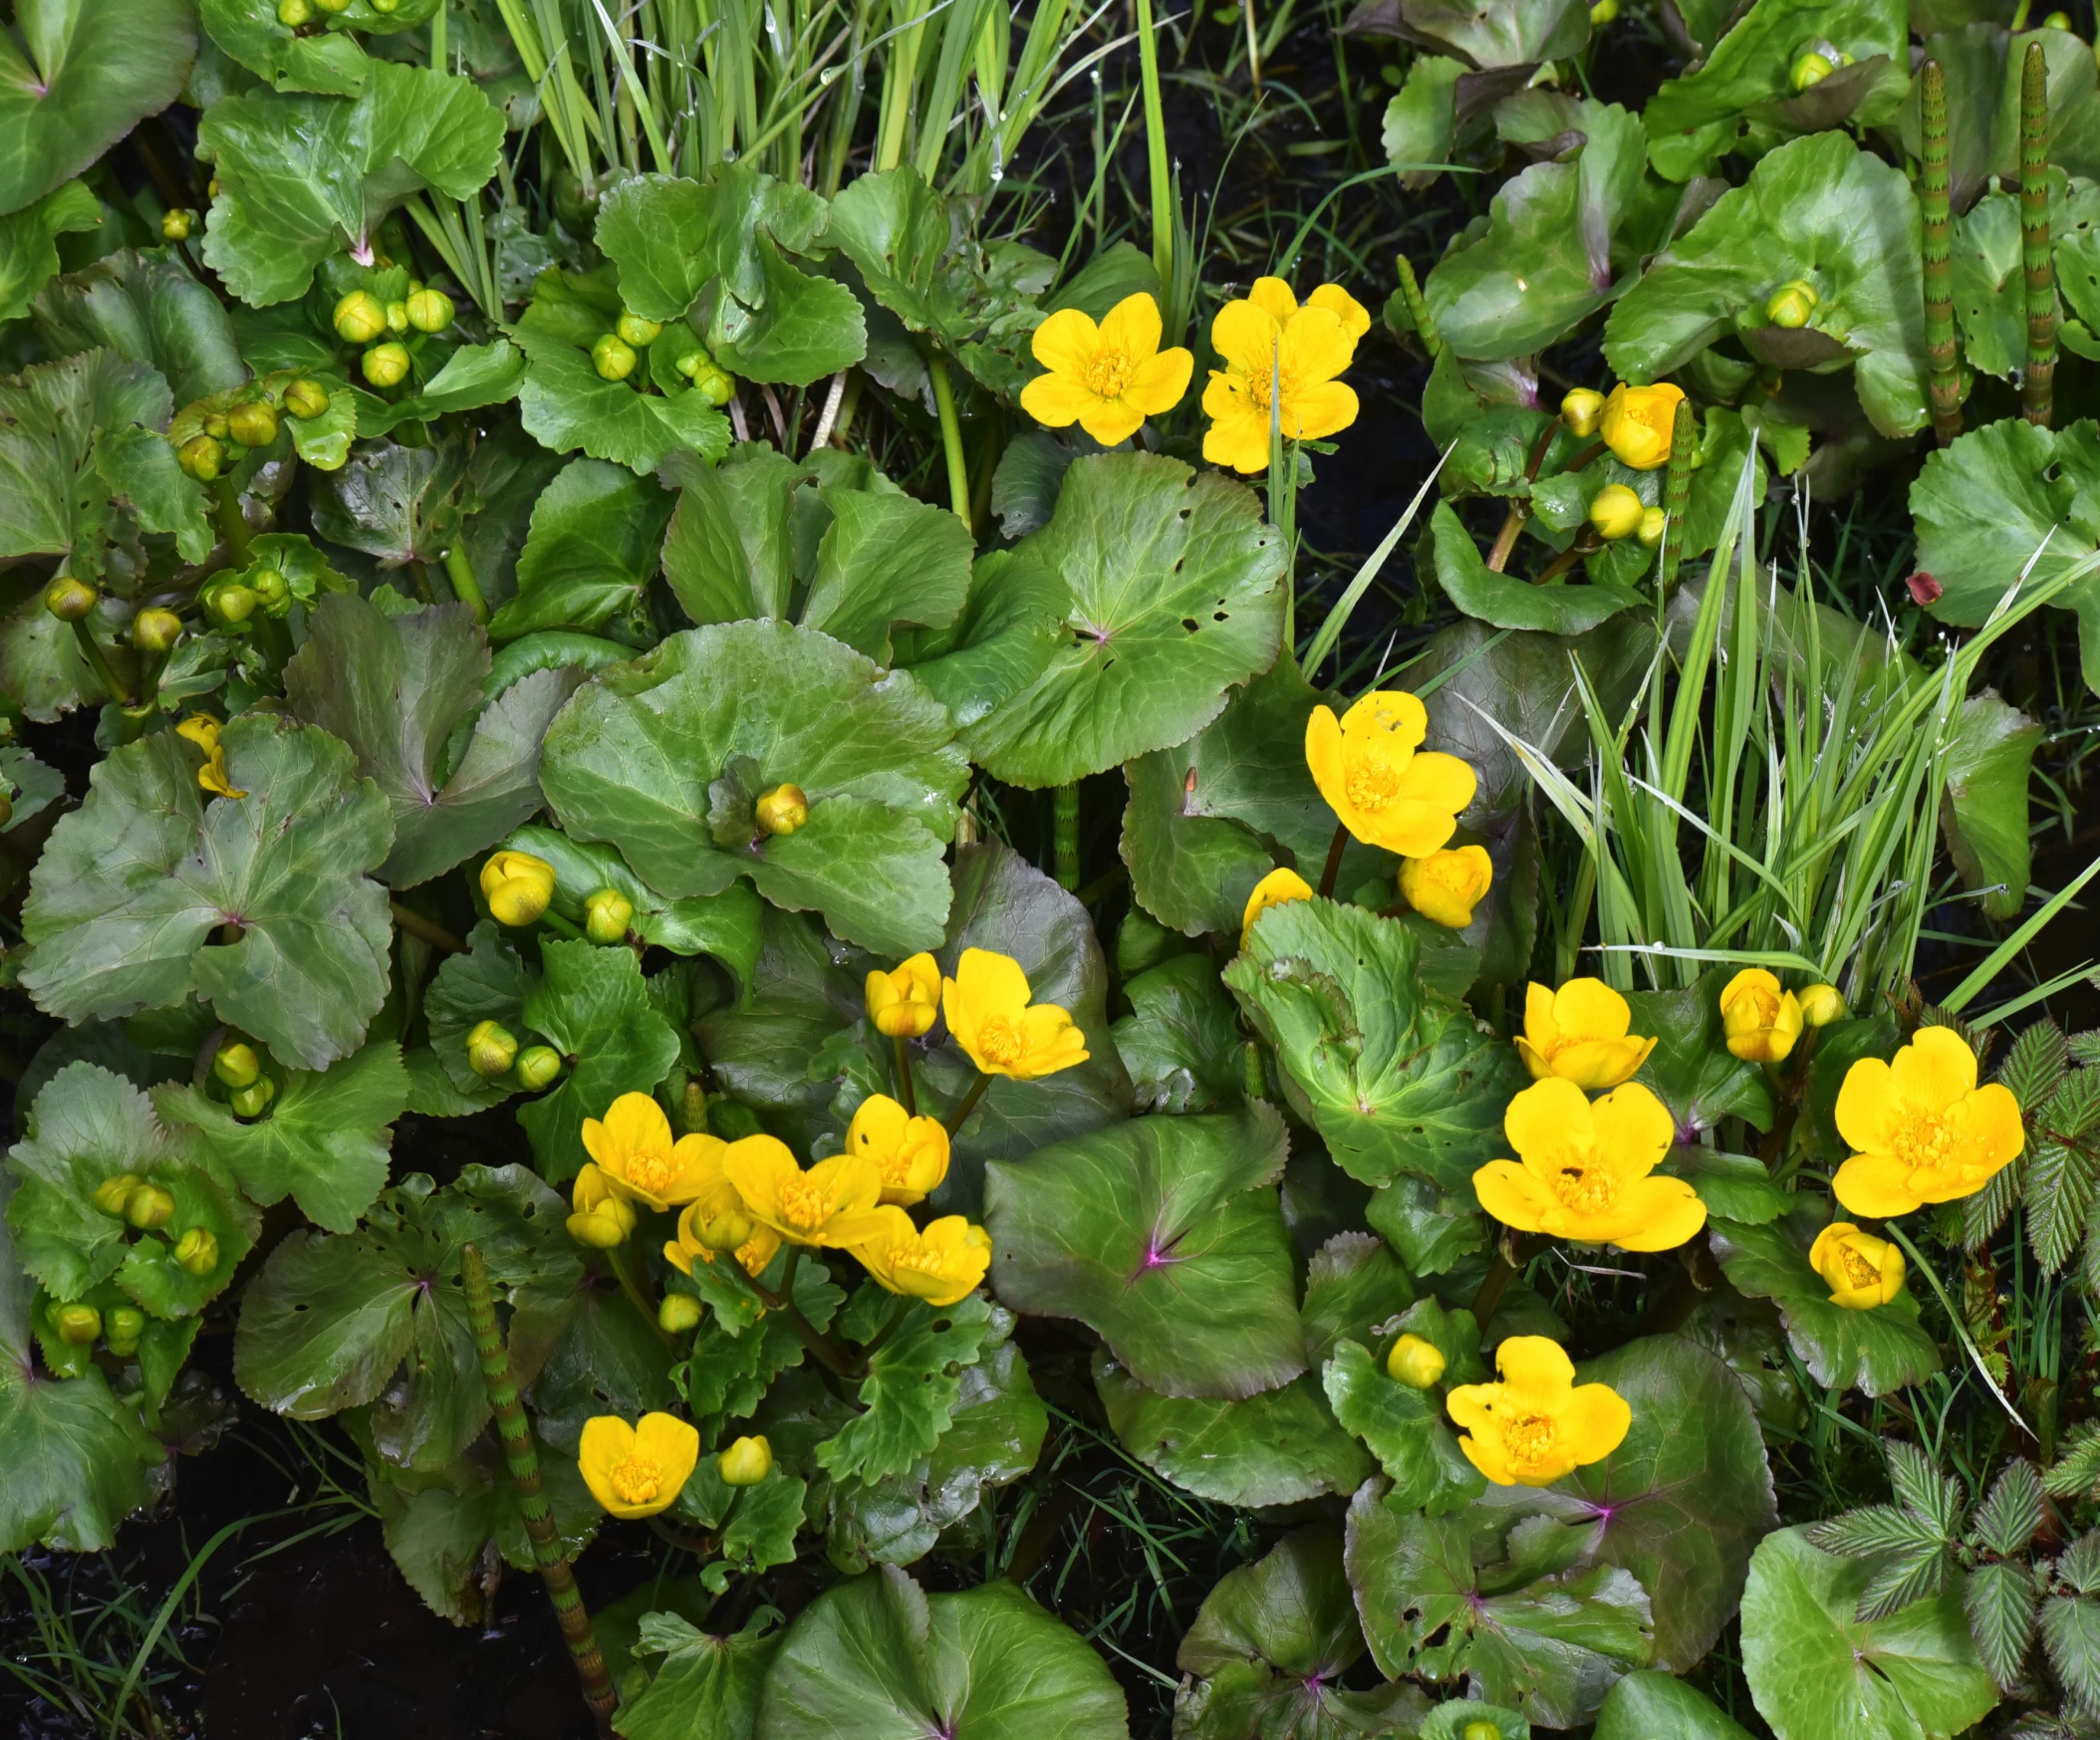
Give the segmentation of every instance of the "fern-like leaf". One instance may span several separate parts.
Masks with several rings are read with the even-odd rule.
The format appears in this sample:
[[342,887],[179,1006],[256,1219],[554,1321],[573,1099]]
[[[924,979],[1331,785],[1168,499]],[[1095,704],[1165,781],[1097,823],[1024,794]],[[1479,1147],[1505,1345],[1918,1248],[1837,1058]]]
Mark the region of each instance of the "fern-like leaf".
[[1997,1232],[2015,1204],[2020,1200],[2029,1156],[2023,1155],[1993,1174],[1980,1189],[1962,1201],[1962,1243],[1967,1252],[1973,1254],[1981,1250]]
[[1940,1474],[1933,1462],[1920,1448],[1899,1439],[1884,1440],[1892,1486],[1898,1502],[1932,1524],[1942,1541],[1951,1541],[1960,1531],[1965,1499],[1962,1487],[1956,1481]]
[[2080,1537],[2056,1562],[2054,1573],[2059,1582],[2081,1596],[2100,1596],[2100,1529],[2095,1529]]
[[1874,1558],[1888,1553],[1936,1552],[1948,1543],[1933,1521],[1898,1506],[1881,1505],[1860,1508],[1808,1527],[1808,1542],[1824,1551],[1857,1558]]
[[2100,1127],[2100,1069],[2087,1067],[2068,1074],[2054,1092],[2030,1114],[2034,1124],[2060,1139],[2072,1139]]
[[2054,1275],[2070,1258],[2085,1227],[2100,1172],[2100,1150],[2081,1141],[2064,1143],[2042,1138],[2032,1147],[2022,1168],[2030,1247],[2045,1274]]
[[2024,1552],[2045,1520],[2042,1480],[2033,1465],[2021,1458],[2007,1465],[1971,1519],[1971,1540],[1992,1554],[2009,1559]]
[[1983,1565],[1969,1574],[1965,1592],[1965,1610],[1980,1658],[2001,1689],[2009,1689],[2018,1681],[2034,1630],[2038,1599],[2031,1575],[2023,1565]]
[[2024,1112],[2031,1114],[2055,1092],[2067,1072],[2068,1044],[2053,1020],[2043,1019],[2025,1029],[2011,1047],[1995,1078],[2011,1090]]
[[2052,1497],[2071,1497],[2082,1493],[2100,1483],[2100,1424],[2086,1423],[2075,1428],[2059,1447],[2058,1460],[2043,1474],[2043,1488]]
[[2043,1604],[2038,1624],[2051,1665],[2064,1688],[2074,1713],[2100,1718],[2100,1602],[2067,1597],[2054,1597]]
[[2073,1036],[2068,1042],[2068,1054],[2077,1063],[2087,1066],[2100,1066],[2100,1029]]
[[1858,1602],[1857,1618],[1863,1623],[1871,1623],[1941,1592],[1946,1586],[1948,1573],[1952,1565],[1952,1555],[1944,1546],[1929,1548],[1913,1548],[1886,1555],[1877,1564]]

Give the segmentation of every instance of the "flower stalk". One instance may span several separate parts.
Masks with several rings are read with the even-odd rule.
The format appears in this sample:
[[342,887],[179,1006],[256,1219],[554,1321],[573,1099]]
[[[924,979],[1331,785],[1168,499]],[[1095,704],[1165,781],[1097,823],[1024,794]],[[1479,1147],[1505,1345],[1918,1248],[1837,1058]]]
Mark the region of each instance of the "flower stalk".
[[1932,414],[1937,441],[1944,448],[1961,432],[1963,427],[1957,336],[1953,303],[1951,248],[1952,215],[1949,129],[1944,71],[1937,61],[1927,60],[1920,78],[1922,153],[1918,189],[1923,231],[1922,262]]
[[1080,873],[1079,820],[1079,789],[1076,783],[1057,786],[1054,795],[1054,853],[1055,878],[1059,885],[1069,891],[1078,888]]
[[970,493],[967,466],[960,432],[958,415],[946,358],[937,350],[928,357],[928,368],[934,395],[950,492],[951,508],[967,529],[971,524]]

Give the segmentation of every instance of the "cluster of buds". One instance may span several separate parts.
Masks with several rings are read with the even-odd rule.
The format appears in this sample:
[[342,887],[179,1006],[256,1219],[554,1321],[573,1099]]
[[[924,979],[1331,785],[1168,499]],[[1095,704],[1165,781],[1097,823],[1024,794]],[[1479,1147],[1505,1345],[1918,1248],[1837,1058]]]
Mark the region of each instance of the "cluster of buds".
[[1653,548],[1660,541],[1666,526],[1666,513],[1662,507],[1645,504],[1631,487],[1621,484],[1605,486],[1592,501],[1588,517],[1593,528],[1608,542],[1634,536],[1646,547]]
[[83,1302],[55,1303],[48,1309],[47,1320],[54,1336],[67,1347],[90,1348],[101,1338],[112,1355],[126,1359],[135,1354],[145,1326],[145,1313],[131,1306],[118,1306],[105,1314],[93,1305]]
[[325,414],[331,405],[327,389],[319,382],[302,376],[289,383],[274,399],[265,391],[205,416],[202,430],[182,442],[176,453],[182,471],[199,482],[212,483],[240,461],[250,449],[266,447],[275,441],[280,429],[280,409],[305,422]]
[[276,1092],[274,1083],[262,1070],[261,1061],[253,1047],[243,1042],[233,1042],[220,1047],[213,1060],[213,1076],[229,1090],[228,1105],[237,1116],[251,1119],[261,1117],[273,1102]]
[[676,372],[691,382],[692,386],[717,407],[725,405],[735,393],[735,378],[721,368],[705,348],[695,345],[680,353],[674,364]]
[[562,1055],[552,1047],[544,1044],[521,1048],[516,1036],[494,1019],[485,1019],[469,1031],[465,1044],[470,1069],[485,1080],[495,1080],[514,1073],[517,1080],[527,1091],[537,1092],[552,1083],[561,1073],[564,1063]]
[[[141,1233],[155,1233],[166,1227],[178,1210],[173,1193],[161,1184],[128,1172],[107,1177],[95,1190],[91,1199],[99,1210],[120,1219]],[[185,1271],[200,1278],[211,1274],[220,1261],[217,1236],[204,1227],[190,1226],[177,1237],[172,1252],[175,1262]]]
[[356,290],[339,299],[332,314],[333,329],[344,343],[364,348],[359,367],[367,381],[377,388],[393,387],[408,377],[413,358],[403,339],[410,333],[428,335],[443,332],[454,322],[455,306],[445,293],[413,281],[404,299],[384,303],[369,290]]
[[281,619],[289,614],[293,600],[289,583],[280,569],[264,566],[241,574],[220,576],[207,583],[198,593],[198,604],[213,625],[234,632],[241,632],[259,610],[270,618]]

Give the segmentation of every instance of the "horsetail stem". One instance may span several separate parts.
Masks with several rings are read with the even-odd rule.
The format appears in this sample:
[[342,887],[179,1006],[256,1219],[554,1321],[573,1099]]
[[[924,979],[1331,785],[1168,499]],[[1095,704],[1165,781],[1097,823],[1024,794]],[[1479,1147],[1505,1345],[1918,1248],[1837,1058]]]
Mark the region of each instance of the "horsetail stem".
[[1697,442],[1696,419],[1689,399],[1680,398],[1676,407],[1666,489],[1667,529],[1664,542],[1661,587],[1666,594],[1675,583],[1683,552],[1685,522],[1688,511],[1693,460]]
[[1919,195],[1923,226],[1922,252],[1926,332],[1933,423],[1939,444],[1946,446],[1962,431],[1960,370],[1953,300],[1951,258],[1951,190],[1949,132],[1944,72],[1938,61],[1927,60],[1920,75],[1922,153]]
[[2022,384],[2023,411],[2027,421],[2048,427],[2053,414],[2053,378],[2056,363],[2056,292],[2051,258],[2048,216],[2048,114],[2046,57],[2039,41],[2028,45],[2022,72],[2021,99],[2020,201],[2027,321],[2027,356]]

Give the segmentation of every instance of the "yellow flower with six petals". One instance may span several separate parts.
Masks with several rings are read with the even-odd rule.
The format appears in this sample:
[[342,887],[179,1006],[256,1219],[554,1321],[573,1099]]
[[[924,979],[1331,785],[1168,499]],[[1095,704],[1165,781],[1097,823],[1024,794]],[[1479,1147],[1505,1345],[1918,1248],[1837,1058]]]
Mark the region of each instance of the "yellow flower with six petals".
[[1212,420],[1203,440],[1203,459],[1251,475],[1269,464],[1273,392],[1276,421],[1285,440],[1313,440],[1349,428],[1359,414],[1356,392],[1337,378],[1352,364],[1357,341],[1370,329],[1370,314],[1338,285],[1322,285],[1301,307],[1283,280],[1265,276],[1255,282],[1247,299],[1226,302],[1212,322],[1211,345],[1226,367],[1212,372],[1202,397],[1202,409]]
[[761,1133],[729,1145],[722,1158],[722,1171],[742,1198],[752,1218],[791,1243],[820,1247],[847,1246],[867,1230],[883,1189],[879,1168],[857,1155],[843,1154],[823,1159],[804,1172],[782,1141]]
[[848,1248],[880,1285],[891,1292],[916,1297],[941,1309],[955,1304],[981,1284],[991,1258],[989,1234],[957,1214],[933,1220],[920,1232],[902,1208],[888,1206],[877,1210],[873,1222]]
[[1605,1459],[1621,1445],[1631,1424],[1631,1407],[1617,1391],[1603,1383],[1573,1384],[1574,1366],[1558,1345],[1542,1336],[1505,1338],[1495,1351],[1499,1382],[1460,1386],[1450,1391],[1445,1403],[1450,1418],[1467,1433],[1458,1445],[1479,1472],[1496,1485],[1547,1486],[1581,1466]]
[[651,1096],[630,1092],[617,1098],[603,1119],[585,1119],[581,1131],[583,1143],[615,1192],[656,1212],[693,1200],[721,1180],[721,1157],[727,1144],[712,1135],[696,1132],[673,1140],[667,1116]]
[[656,1515],[672,1504],[698,1462],[699,1436],[694,1426],[665,1412],[651,1412],[635,1426],[615,1415],[599,1415],[585,1422],[577,1452],[580,1470],[593,1496],[613,1516],[632,1519]]
[[1673,445],[1676,409],[1686,396],[1680,387],[1667,383],[1638,387],[1623,382],[1615,385],[1604,405],[1599,428],[1604,443],[1621,462],[1634,470],[1652,470],[1668,463]]
[[1023,386],[1020,406],[1046,427],[1063,428],[1077,421],[1090,437],[1104,446],[1114,446],[1135,434],[1147,418],[1173,409],[1186,391],[1194,364],[1190,351],[1181,348],[1159,349],[1163,331],[1159,305],[1149,293],[1139,292],[1120,301],[1098,326],[1086,313],[1072,307],[1052,313],[1036,328],[1031,340],[1032,354],[1047,372]]
[[968,947],[959,958],[955,976],[943,982],[942,1005],[949,1031],[981,1073],[1032,1081],[1077,1065],[1089,1058],[1084,1035],[1065,1010],[1053,1004],[1033,1004],[1025,972],[1010,955]]
[[1473,768],[1456,756],[1419,750],[1427,734],[1427,710],[1417,695],[1404,691],[1375,691],[1358,700],[1339,720],[1327,705],[1315,706],[1306,724],[1305,754],[1315,784],[1342,824],[1360,842],[1410,858],[1425,858],[1443,849],[1456,829],[1456,816],[1470,804],[1477,786]]
[[1243,949],[1255,923],[1263,913],[1274,906],[1313,898],[1315,891],[1296,870],[1286,868],[1278,868],[1270,871],[1259,880],[1251,891],[1243,912],[1241,943]]
[[1894,1242],[1872,1237],[1850,1222],[1838,1221],[1827,1225],[1816,1238],[1809,1252],[1809,1263],[1831,1288],[1830,1302],[1850,1311],[1870,1310],[1891,1302],[1902,1290],[1906,1271],[1904,1256]]
[[1720,992],[1719,1003],[1727,1050],[1736,1057],[1750,1062],[1777,1063],[1789,1056],[1805,1025],[1802,1007],[1793,992],[1783,989],[1777,977],[1765,968],[1747,968],[1737,973]]
[[615,1191],[605,1173],[594,1163],[586,1162],[577,1175],[572,1190],[572,1211],[565,1222],[568,1231],[578,1242],[599,1250],[619,1246],[633,1231],[638,1219],[631,1202]]
[[176,733],[197,746],[205,755],[205,764],[196,775],[199,788],[215,795],[238,800],[249,794],[244,790],[233,788],[228,777],[221,737],[222,727],[217,719],[208,714],[195,714],[183,720],[176,728]]
[[1492,865],[1488,854],[1482,846],[1470,845],[1404,860],[1399,874],[1400,891],[1418,913],[1444,928],[1462,929],[1471,924],[1474,906],[1488,893],[1492,880]]
[[1888,1062],[1865,1058],[1850,1066],[1834,1109],[1839,1132],[1855,1151],[1838,1170],[1832,1185],[1840,1203],[1855,1214],[1885,1218],[1971,1195],[2021,1152],[2025,1139],[2018,1100],[2003,1083],[1977,1087],[1976,1055],[1951,1028],[1926,1026]]
[[909,958],[893,971],[871,970],[866,976],[864,997],[867,1014],[884,1036],[894,1038],[919,1038],[930,1029],[938,1015],[942,976],[931,954],[922,952]]
[[1627,1251],[1663,1251],[1684,1244],[1706,1224],[1706,1208],[1689,1181],[1650,1174],[1672,1146],[1676,1127],[1668,1110],[1646,1087],[1629,1083],[1592,1104],[1574,1084],[1556,1077],[1538,1082],[1511,1098],[1503,1129],[1522,1160],[1494,1159],[1477,1170],[1471,1179],[1483,1209],[1508,1226],[1588,1244],[1608,1244]]
[[1533,981],[1526,990],[1525,1031],[1514,1040],[1517,1051],[1534,1079],[1563,1078],[1589,1093],[1607,1091],[1631,1080],[1656,1046],[1657,1039],[1630,1035],[1631,1009],[1624,996],[1601,980],[1587,976],[1570,980],[1554,992]]
[[909,1115],[901,1104],[885,1095],[872,1095],[857,1109],[847,1131],[846,1151],[875,1165],[882,1177],[882,1203],[910,1206],[923,1200],[947,1175],[950,1139],[941,1121],[929,1117]]

